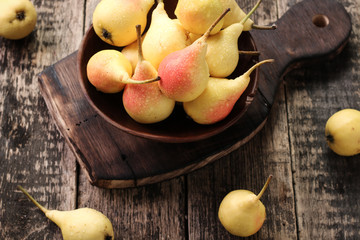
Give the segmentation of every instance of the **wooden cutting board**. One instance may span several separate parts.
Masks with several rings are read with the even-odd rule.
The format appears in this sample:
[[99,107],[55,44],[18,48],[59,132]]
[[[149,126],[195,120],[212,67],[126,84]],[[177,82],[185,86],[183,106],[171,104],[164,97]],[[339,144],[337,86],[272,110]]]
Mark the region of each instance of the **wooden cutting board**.
[[39,83],[41,92],[50,112],[58,128],[75,154],[80,165],[87,172],[89,180],[93,185],[106,188],[122,188],[139,186],[154,183],[181,175],[199,168],[227,154],[248,141],[264,126],[272,105],[279,85],[283,77],[288,71],[305,63],[328,60],[341,52],[348,40],[351,32],[351,21],[349,16],[342,5],[333,0],[306,0],[294,6],[276,22],[277,30],[267,31],[254,30],[250,32],[256,44],[257,49],[261,52],[260,60],[271,58],[276,59],[273,64],[263,65],[260,69],[259,87],[253,102],[244,116],[233,126],[221,133],[208,139],[187,143],[165,143],[134,136],[117,129],[99,116],[86,100],[79,83],[76,63],[77,51],[44,70],[39,76]]

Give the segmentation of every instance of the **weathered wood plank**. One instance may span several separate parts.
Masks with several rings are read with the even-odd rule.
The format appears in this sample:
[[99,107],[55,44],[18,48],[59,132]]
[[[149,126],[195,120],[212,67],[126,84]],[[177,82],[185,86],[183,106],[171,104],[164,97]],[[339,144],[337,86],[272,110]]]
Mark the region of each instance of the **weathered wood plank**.
[[[271,173],[274,177],[270,185],[262,200],[267,209],[267,218],[262,229],[249,239],[297,239],[297,235],[294,196],[292,183],[291,162],[289,151],[289,141],[287,135],[288,129],[287,122],[285,96],[282,87],[263,129],[248,143],[212,164],[187,176],[188,181],[189,239],[238,239],[226,231],[218,220],[217,213],[222,198],[230,191],[238,189],[249,189],[257,194]],[[254,21],[260,24],[270,24],[277,19],[276,3],[263,2],[262,6],[253,16]],[[256,1],[242,1],[238,4],[248,11]]]
[[37,74],[41,72],[44,68],[66,56],[77,48],[81,39],[83,1],[33,1],[38,14],[38,19],[35,31],[29,36],[22,40],[12,41],[0,38],[0,138],[0,159],[1,163],[0,174],[0,239],[60,239],[60,232],[55,224],[50,223],[46,218],[23,194],[16,190],[16,185],[20,184],[25,188],[46,207],[68,210],[76,207],[76,170],[75,159],[53,123],[46,106],[38,90]]
[[[113,222],[116,239],[186,239],[186,197],[184,177],[180,177],[163,183],[154,184],[150,186],[117,190],[101,189],[90,185],[85,172],[86,171],[80,170],[78,203],[80,208],[86,206],[96,208],[106,214]],[[86,7],[85,30],[90,26],[92,18],[92,13],[99,0],[86,1]]]
[[332,61],[324,63],[294,72],[286,77],[286,94],[288,103],[290,138],[292,153],[292,163],[293,167],[299,230],[299,239],[358,239],[360,235],[359,226],[360,222],[359,217],[360,208],[359,191],[359,184],[360,156],[348,157],[342,157],[335,154],[329,149],[325,141],[324,130],[327,119],[338,110],[345,108],[352,108],[359,109],[360,101],[359,61],[360,31],[358,27],[360,18],[359,12],[355,9],[359,7],[354,1],[343,0],[342,3],[350,14],[353,22],[353,31],[348,45],[344,50],[342,54]]

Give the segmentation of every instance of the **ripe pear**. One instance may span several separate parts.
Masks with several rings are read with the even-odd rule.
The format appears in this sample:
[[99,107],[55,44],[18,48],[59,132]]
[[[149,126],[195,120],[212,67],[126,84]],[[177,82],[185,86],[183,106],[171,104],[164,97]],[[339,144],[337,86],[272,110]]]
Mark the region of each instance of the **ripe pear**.
[[[175,105],[175,101],[168,98],[160,91],[158,82],[152,82],[154,83],[142,84],[126,84],[123,94],[123,104],[126,111],[132,119],[140,123],[149,124],[159,122],[167,118],[172,112]],[[141,44],[141,40],[140,25],[137,25],[138,39],[138,58],[139,60],[136,66],[132,79],[137,80],[142,80],[152,78],[156,78],[158,75],[156,70],[149,62],[144,59]]]
[[158,68],[158,72],[161,79],[159,85],[162,92],[168,97],[176,101],[183,102],[191,101],[198,97],[203,92],[207,85],[209,77],[209,69],[206,60],[207,43],[206,41],[211,31],[230,9],[227,9],[212,25],[205,34],[190,45],[183,49],[171,53],[163,59]]
[[266,216],[266,210],[264,204],[259,200],[268,186],[272,177],[271,175],[270,175],[260,193],[257,195],[250,191],[242,189],[232,191],[225,196],[221,203],[219,207],[218,214],[219,219],[221,223],[227,231],[236,236],[247,237],[252,235],[256,233],[262,226],[265,220]]
[[184,48],[190,44],[189,39],[185,30],[176,20],[170,19],[164,8],[164,4],[163,0],[159,0],[157,5],[152,14],[151,23],[145,37],[144,38],[142,47],[143,49],[144,58],[148,61],[157,69],[161,61],[170,53]]
[[[179,20],[182,26],[189,32],[201,35],[205,33],[212,24],[221,14],[225,9],[223,5],[220,1],[206,0],[197,0],[191,1],[183,0],[179,0],[174,13]],[[210,34],[214,34],[220,31],[223,25],[224,20],[222,18],[217,25],[213,28]]]
[[135,28],[136,25],[141,25],[143,30],[147,23],[147,15],[150,9],[154,4],[154,0],[102,0],[97,5],[93,13],[93,26],[96,33],[102,40],[112,45],[121,47],[128,45],[137,39]]
[[244,27],[244,24],[254,11],[257,9],[261,2],[261,0],[259,0],[249,13],[239,22],[231,25],[214,35],[209,36],[207,41],[208,45],[206,56],[206,60],[208,64],[209,68],[210,76],[215,77],[221,78],[229,76],[235,69],[238,64],[239,58],[238,39],[242,32]]
[[325,128],[325,132],[326,140],[330,148],[337,154],[343,156],[352,156],[360,153],[360,111],[353,109],[344,109],[339,111],[334,114],[327,120]]
[[183,105],[185,112],[196,122],[200,124],[212,124],[220,121],[224,119],[232,110],[235,104],[247,87],[250,81],[250,74],[259,66],[265,63],[272,62],[274,61],[271,59],[265,60],[258,63],[253,66],[246,72],[242,75],[232,80],[224,78],[216,78],[210,77],[209,81],[207,86],[201,95],[194,100],[189,102],[184,102]]
[[149,79],[141,81],[133,80],[129,77],[132,75],[133,71],[132,67],[128,59],[119,51],[112,49],[106,49],[98,52],[93,55],[89,60],[87,66],[87,75],[90,82],[98,90],[105,93],[117,93],[124,89],[126,83],[134,83],[138,84],[147,83],[160,80],[157,78]]
[[[135,69],[138,61],[138,41],[136,41],[124,47],[121,51],[121,52],[130,62],[133,69]],[[142,36],[142,40],[146,34],[146,33]]]
[[[223,28],[225,28],[235,23],[239,22],[245,18],[247,14],[239,7],[238,3],[234,0],[220,0],[225,8],[230,8],[231,12],[226,16],[224,18]],[[243,31],[249,31],[253,29],[275,29],[276,27],[275,25],[269,26],[262,26],[255,24],[250,18],[245,21]]]
[[49,210],[44,207],[37,202],[27,191],[20,186],[17,187],[52,221],[61,229],[62,235],[64,240],[79,240],[83,239],[90,240],[114,240],[114,233],[112,224],[108,218],[105,215],[98,211],[90,208],[82,208],[74,210],[69,211]]
[[34,29],[36,25],[37,17],[36,9],[32,3],[28,0],[1,0],[0,3],[1,14],[0,15],[0,36],[5,38],[14,40],[21,39],[29,35]]

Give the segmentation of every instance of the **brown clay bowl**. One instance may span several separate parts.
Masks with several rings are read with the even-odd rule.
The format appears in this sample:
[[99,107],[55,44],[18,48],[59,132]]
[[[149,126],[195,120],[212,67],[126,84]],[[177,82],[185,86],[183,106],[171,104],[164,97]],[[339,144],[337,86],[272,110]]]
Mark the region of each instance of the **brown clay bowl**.
[[[176,143],[191,142],[205,139],[213,136],[223,131],[231,126],[239,120],[247,110],[252,101],[258,86],[258,69],[251,74],[251,80],[248,87],[237,102],[229,115],[224,119],[217,123],[209,125],[201,125],[195,122],[187,116],[183,109],[181,104],[177,104],[172,114],[165,120],[161,122],[153,124],[140,124],[133,120],[126,112],[122,103],[122,93],[112,94],[106,94],[96,90],[94,86],[92,86],[87,77],[86,69],[87,63],[91,56],[97,52],[104,49],[122,49],[110,45],[101,40],[95,33],[92,27],[90,27],[84,37],[78,52],[77,60],[80,84],[89,103],[96,111],[100,115],[108,122],[117,128],[133,135],[149,139],[172,143]],[[236,69],[228,78],[232,79],[239,76],[252,66],[258,60],[258,56],[240,55],[239,63]],[[243,32],[238,41],[239,50],[256,50],[256,46],[249,32]],[[166,5],[166,9],[170,17],[174,17],[173,13],[176,5],[177,1],[167,1]],[[151,19],[148,17],[148,24]],[[152,10],[151,8],[149,15],[150,16]]]

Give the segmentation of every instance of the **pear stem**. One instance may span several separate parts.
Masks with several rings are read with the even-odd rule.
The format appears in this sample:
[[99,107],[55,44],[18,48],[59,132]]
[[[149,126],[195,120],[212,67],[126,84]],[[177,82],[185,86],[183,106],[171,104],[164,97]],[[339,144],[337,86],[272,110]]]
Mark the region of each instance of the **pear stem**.
[[260,192],[256,197],[256,200],[259,200],[260,199],[267,188],[273,176],[271,175],[270,175],[267,180],[265,184]]
[[251,55],[256,56],[260,55],[260,52],[258,51],[251,51],[239,50],[239,52],[238,50],[239,54],[246,55]]
[[242,19],[240,23],[243,25],[244,25],[244,24],[250,17],[255,11],[259,6],[262,1],[263,0],[258,0],[258,1],[248,14]]
[[49,210],[44,207],[37,202],[26,190],[19,185],[17,187],[37,206],[42,212],[46,214]]
[[157,0],[158,5],[159,3],[163,3],[163,0]]
[[141,25],[136,25],[137,40],[138,46],[138,61],[140,62],[144,60],[142,48],[141,32]]
[[251,25],[252,29],[263,30],[275,30],[277,27],[278,26],[274,24],[270,26],[266,26],[254,24]]
[[254,65],[249,69],[247,69],[249,70],[242,75],[244,76],[250,76],[250,75],[256,68],[265,63],[275,62],[274,61],[274,59],[266,59],[268,60],[264,60],[260,62],[259,62]]
[[144,84],[153,82],[158,81],[161,79],[160,76],[158,76],[155,78],[143,80],[135,80],[130,78],[121,80],[123,82],[121,83],[128,84]]
[[219,22],[230,10],[230,8],[227,8],[212,24],[206,32],[204,33],[203,38],[203,39],[207,40],[206,39],[209,37],[210,33],[213,29]]

